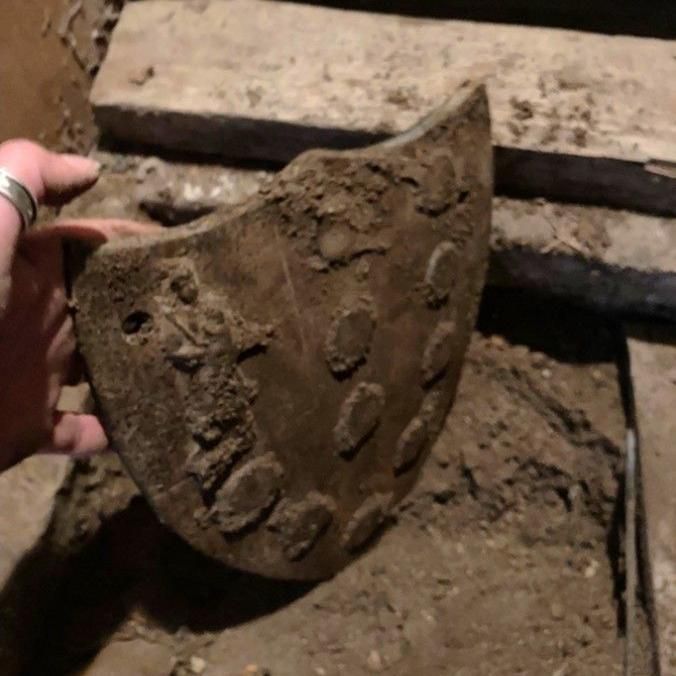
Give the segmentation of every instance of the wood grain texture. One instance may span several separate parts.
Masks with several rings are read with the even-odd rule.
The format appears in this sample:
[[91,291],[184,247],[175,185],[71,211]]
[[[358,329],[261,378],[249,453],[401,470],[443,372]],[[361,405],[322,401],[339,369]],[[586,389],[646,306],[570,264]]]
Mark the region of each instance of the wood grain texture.
[[130,142],[239,158],[284,161],[313,146],[350,147],[405,130],[442,102],[467,75],[487,78],[495,144],[498,148],[497,183],[505,192],[604,203],[670,214],[676,213],[673,177],[645,169],[649,161],[676,162],[676,92],[667,84],[676,81],[676,42],[623,36],[613,37],[553,29],[406,18],[258,0],[213,0],[197,4],[155,0],[127,5],[91,97],[99,123],[105,134]]
[[523,288],[582,304],[604,313],[624,315],[653,317],[676,321],[676,220],[614,209],[547,202],[543,200],[522,200],[495,198],[493,206],[490,283],[494,285]]
[[676,542],[674,536],[676,532],[676,495],[673,488],[676,483],[676,425],[674,421],[674,410],[676,406],[676,334],[672,329],[643,325],[630,328],[629,350],[640,440],[640,463],[647,541],[647,548],[654,619],[659,656],[660,674],[665,675],[676,673]]

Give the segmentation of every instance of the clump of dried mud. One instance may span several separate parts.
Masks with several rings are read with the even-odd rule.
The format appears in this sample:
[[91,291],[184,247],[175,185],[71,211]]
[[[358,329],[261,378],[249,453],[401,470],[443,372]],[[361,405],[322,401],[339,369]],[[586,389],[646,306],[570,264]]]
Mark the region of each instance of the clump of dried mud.
[[[560,676],[621,674],[623,642],[619,594],[622,587],[620,490],[623,417],[615,363],[615,329],[594,316],[519,294],[487,292],[478,329],[471,345],[456,403],[420,480],[378,543],[337,577],[318,586],[278,583],[228,570],[198,556],[159,525],[113,458],[82,464],[56,518],[55,536],[72,554],[36,645],[42,647],[27,674],[126,673],[233,675],[319,676],[371,674],[480,675],[550,674]],[[647,649],[641,673],[651,674]]]

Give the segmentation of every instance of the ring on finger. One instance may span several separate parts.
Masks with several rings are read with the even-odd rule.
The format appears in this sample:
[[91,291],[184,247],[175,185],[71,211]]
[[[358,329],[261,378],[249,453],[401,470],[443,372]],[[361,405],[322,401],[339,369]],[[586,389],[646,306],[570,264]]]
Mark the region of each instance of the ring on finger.
[[10,202],[19,213],[24,231],[31,227],[36,222],[38,207],[37,202],[33,194],[23,183],[10,173],[7,169],[0,167],[0,195]]

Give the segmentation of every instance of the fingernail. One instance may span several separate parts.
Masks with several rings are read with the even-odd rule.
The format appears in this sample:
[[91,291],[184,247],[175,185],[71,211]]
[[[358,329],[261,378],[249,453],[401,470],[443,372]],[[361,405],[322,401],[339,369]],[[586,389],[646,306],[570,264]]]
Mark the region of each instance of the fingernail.
[[90,158],[72,154],[65,154],[61,156],[74,170],[92,177],[95,177],[99,175],[101,168],[100,163]]

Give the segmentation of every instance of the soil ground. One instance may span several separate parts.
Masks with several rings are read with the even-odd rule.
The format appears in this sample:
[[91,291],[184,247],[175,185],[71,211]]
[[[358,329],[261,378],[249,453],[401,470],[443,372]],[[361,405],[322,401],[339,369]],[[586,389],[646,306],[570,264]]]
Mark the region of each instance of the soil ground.
[[[79,463],[59,502],[45,556],[66,556],[39,634],[34,639],[26,676],[91,674],[173,676],[201,673],[211,676],[320,676],[371,674],[442,676],[569,676],[621,674],[623,646],[621,529],[623,416],[616,364],[617,328],[586,312],[521,294],[489,291],[485,297],[455,406],[420,481],[382,537],[359,561],[329,581],[313,586],[273,582],[227,570],[199,556],[159,525],[114,456]],[[25,99],[27,107],[13,111],[0,136],[35,135],[46,129],[45,141],[72,147],[84,146],[92,127],[81,101],[88,85],[80,67],[67,66],[75,93],[69,114],[83,125],[83,133],[65,124],[63,103],[46,83],[47,100]],[[139,216],[139,200],[120,185],[107,194],[108,203],[91,202],[91,209]],[[653,674],[649,632],[643,622],[641,674]],[[16,18],[30,19],[31,27],[43,25],[44,17],[27,15],[26,3],[14,3]],[[34,62],[64,54],[56,47],[35,52]],[[138,185],[137,165],[119,169]],[[23,82],[7,80],[15,98]],[[174,210],[166,220],[183,220]],[[40,106],[56,113],[39,115]]]
[[[616,329],[593,315],[519,294],[488,291],[484,299],[480,322],[467,360],[457,401],[418,485],[379,541],[361,559],[330,581],[314,586],[273,582],[227,570],[198,556],[159,525],[113,457],[80,465],[58,511],[55,535],[72,554],[37,643],[41,648],[27,674],[121,674],[237,676],[325,676],[375,673],[478,676],[547,675],[557,676],[621,674],[623,645],[621,532],[621,451],[624,423],[615,362]],[[647,630],[644,622],[641,674],[652,674]]]

